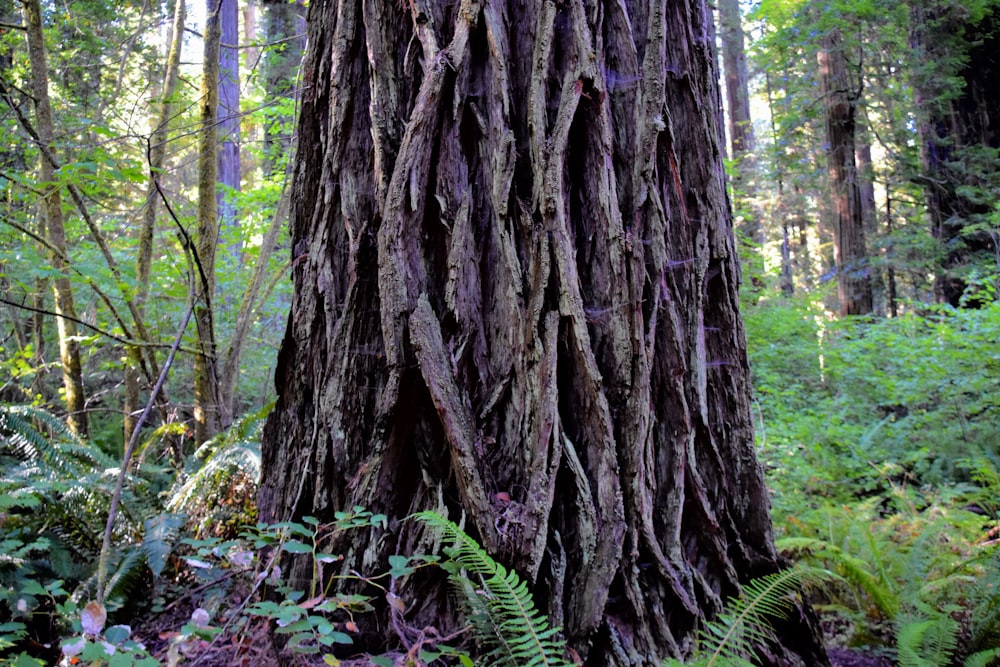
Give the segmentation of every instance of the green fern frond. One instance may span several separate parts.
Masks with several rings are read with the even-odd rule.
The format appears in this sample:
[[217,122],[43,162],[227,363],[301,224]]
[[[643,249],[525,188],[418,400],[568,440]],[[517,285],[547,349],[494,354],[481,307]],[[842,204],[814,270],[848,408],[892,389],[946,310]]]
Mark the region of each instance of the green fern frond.
[[[129,594],[138,589],[143,582],[145,559],[140,549],[132,548],[123,553],[117,563],[113,573],[109,578],[105,589],[107,600],[119,599],[123,600],[128,598]],[[97,579],[92,578],[94,585]]]
[[752,580],[745,586],[740,597],[730,601],[728,610],[713,621],[706,623],[700,634],[701,638],[699,652],[703,665],[716,667],[751,664],[745,657],[752,652],[753,646],[772,639],[771,622],[785,617],[797,599],[799,589],[807,582],[812,582],[830,576],[824,570],[799,566]]
[[943,667],[949,664],[953,653],[957,646],[957,636],[960,628],[958,622],[945,614],[934,618],[917,618],[902,623],[897,634],[897,658],[899,667]]
[[977,652],[965,659],[963,663],[963,667],[993,667],[1000,659],[1000,648],[995,648]]
[[154,576],[159,577],[166,565],[167,558],[171,552],[185,521],[185,516],[167,513],[161,513],[144,522],[144,536],[139,548]]
[[776,540],[776,547],[780,552],[792,556],[797,560],[806,559],[815,563],[821,563],[838,571],[850,583],[862,589],[871,599],[879,610],[888,618],[896,617],[900,607],[899,596],[883,579],[873,574],[868,562],[847,553],[840,548],[821,539],[806,537],[793,537]]
[[486,644],[492,648],[485,658],[489,664],[498,667],[571,667],[571,663],[564,658],[565,644],[559,637],[560,629],[548,627],[547,618],[536,609],[526,583],[513,571],[496,562],[478,543],[451,521],[433,512],[422,512],[412,516],[441,534],[452,546],[445,549],[445,553],[468,574],[476,575],[481,583],[481,589],[474,585],[467,575],[457,572],[450,572],[450,580],[464,596],[472,610],[471,619],[478,624]]

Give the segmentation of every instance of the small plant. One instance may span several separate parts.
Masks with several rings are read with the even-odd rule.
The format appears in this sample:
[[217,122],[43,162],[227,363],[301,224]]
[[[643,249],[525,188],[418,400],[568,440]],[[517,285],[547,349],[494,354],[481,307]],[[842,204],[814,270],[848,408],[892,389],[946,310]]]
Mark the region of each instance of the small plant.
[[107,611],[104,606],[92,600],[82,610],[78,621],[80,633],[62,642],[63,665],[75,664],[77,659],[82,660],[93,667],[159,667],[159,662],[150,656],[143,645],[131,639],[132,629],[126,625],[105,626],[107,619]]

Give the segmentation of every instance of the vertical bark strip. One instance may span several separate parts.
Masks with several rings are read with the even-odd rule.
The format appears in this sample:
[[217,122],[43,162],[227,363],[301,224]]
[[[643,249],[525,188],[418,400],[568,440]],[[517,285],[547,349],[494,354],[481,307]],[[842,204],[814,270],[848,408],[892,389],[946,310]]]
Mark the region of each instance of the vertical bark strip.
[[[45,220],[47,240],[56,251],[50,254],[53,267],[60,274],[52,281],[57,327],[65,400],[70,428],[79,436],[86,437],[88,432],[88,422],[73,295],[68,273],[66,236],[60,191],[51,161],[44,154],[40,158],[39,179],[44,190],[44,200],[41,206]],[[32,92],[35,102],[37,134],[42,154],[51,149],[54,132],[49,90],[48,66],[39,0],[23,0],[24,22],[26,30],[31,73]]]
[[[638,2],[463,2],[320,0],[312,2],[291,225],[295,294],[275,380],[280,399],[265,428],[260,512],[268,519],[321,516],[358,504],[398,519],[429,508],[463,521],[488,550],[532,580],[535,595],[589,666],[646,665],[691,650],[697,625],[748,579],[778,569],[762,473],[754,454],[745,341],[737,303],[738,266],[724,181],[712,14],[702,0]],[[388,555],[431,548],[419,525],[393,521],[388,536],[376,530],[340,545],[345,571],[383,569]],[[411,577],[400,589],[415,627],[455,622],[445,587],[427,577]],[[771,647],[766,663],[826,665],[812,628],[797,616],[792,640]]]
[[824,38],[823,48],[817,54],[824,99],[829,178],[834,202],[834,250],[841,316],[872,313],[873,299],[865,242],[861,189],[855,157],[856,133],[856,105],[857,93],[851,89],[843,43],[838,30],[832,30]]

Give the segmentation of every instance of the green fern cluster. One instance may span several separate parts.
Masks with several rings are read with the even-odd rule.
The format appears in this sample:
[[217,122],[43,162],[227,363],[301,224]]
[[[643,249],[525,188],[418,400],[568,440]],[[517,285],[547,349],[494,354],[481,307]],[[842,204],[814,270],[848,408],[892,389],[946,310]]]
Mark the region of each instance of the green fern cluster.
[[452,545],[443,550],[455,567],[448,568],[450,580],[470,607],[470,617],[487,648],[486,652],[477,663],[494,667],[573,667],[565,658],[565,642],[559,637],[560,629],[549,627],[547,620],[535,607],[526,583],[513,571],[496,562],[478,543],[451,521],[433,512],[421,512],[413,516],[439,533]]
[[[95,585],[94,571],[111,497],[120,463],[91,441],[79,439],[53,414],[33,406],[0,405],[0,511],[5,512],[0,535],[0,578],[11,601],[24,599],[29,612],[52,590],[50,582],[61,582],[58,588],[83,595]],[[112,532],[118,547],[111,556],[108,601],[125,600],[146,582],[148,567],[156,574],[161,572],[176,535],[181,519],[163,512],[149,476],[144,472],[128,474],[121,498],[121,511]]]

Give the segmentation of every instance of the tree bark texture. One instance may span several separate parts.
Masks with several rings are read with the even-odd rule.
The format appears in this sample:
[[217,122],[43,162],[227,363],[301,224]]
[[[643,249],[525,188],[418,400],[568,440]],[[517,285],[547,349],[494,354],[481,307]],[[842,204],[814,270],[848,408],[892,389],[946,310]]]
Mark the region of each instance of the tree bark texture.
[[[44,216],[47,239],[55,251],[51,253],[52,266],[60,274],[52,280],[58,337],[65,401],[68,414],[68,425],[78,436],[87,437],[88,423],[73,294],[68,272],[68,257],[61,195],[52,164],[43,154],[40,158],[39,179],[45,194],[40,206]],[[31,73],[32,94],[35,101],[36,127],[42,153],[51,149],[54,131],[49,91],[49,76],[39,0],[23,0],[23,6]]]
[[919,0],[911,4],[911,43],[917,55],[918,68],[914,81],[921,116],[919,126],[924,174],[922,180],[927,200],[933,235],[942,243],[944,255],[935,290],[939,301],[958,306],[966,286],[962,271],[978,253],[996,256],[997,240],[985,231],[970,233],[965,229],[994,211],[997,184],[995,151],[1000,150],[1000,35],[1000,7],[995,3],[975,22],[960,3],[948,3],[935,0]]
[[[536,599],[588,666],[647,665],[691,650],[697,625],[748,579],[777,570],[767,495],[753,446],[749,378],[737,294],[739,271],[724,180],[712,13],[701,0],[635,2],[414,2],[319,0],[312,2],[291,226],[295,295],[275,378],[279,401],[265,428],[260,511],[267,521],[332,513],[358,504],[393,517],[387,534],[375,529],[340,545],[344,568],[383,572],[388,555],[433,549],[419,525],[394,520],[431,508],[460,521],[493,554],[529,579]],[[452,611],[441,583],[413,577],[400,591],[414,627],[447,625]],[[774,645],[764,659],[771,664],[827,664],[812,627],[796,615],[784,645]]]
[[839,311],[842,316],[872,313],[873,299],[865,242],[861,189],[855,157],[857,91],[853,90],[847,70],[846,56],[839,31],[833,29],[824,39],[823,47],[817,54],[824,102],[829,180],[834,211],[834,259],[838,282]]

